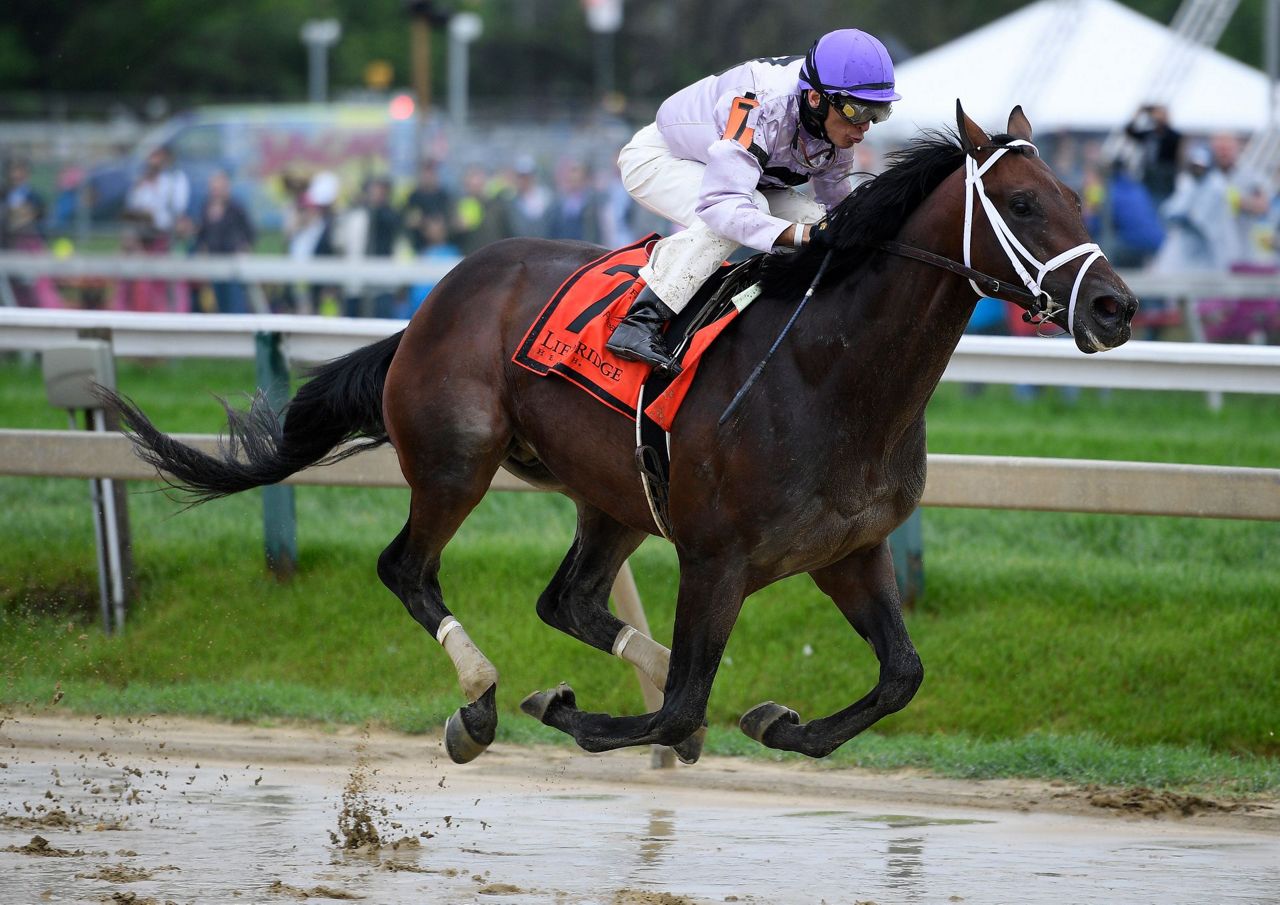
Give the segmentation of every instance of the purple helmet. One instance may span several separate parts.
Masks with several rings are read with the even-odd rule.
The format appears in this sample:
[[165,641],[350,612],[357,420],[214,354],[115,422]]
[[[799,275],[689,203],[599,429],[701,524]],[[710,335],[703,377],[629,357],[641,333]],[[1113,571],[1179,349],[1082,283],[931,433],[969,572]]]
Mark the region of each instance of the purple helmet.
[[818,39],[809,50],[800,73],[799,85],[804,89],[814,89],[825,95],[847,95],[858,99],[875,103],[887,103],[901,99],[894,89],[893,63],[884,45],[876,37],[857,29],[841,29],[827,34]]

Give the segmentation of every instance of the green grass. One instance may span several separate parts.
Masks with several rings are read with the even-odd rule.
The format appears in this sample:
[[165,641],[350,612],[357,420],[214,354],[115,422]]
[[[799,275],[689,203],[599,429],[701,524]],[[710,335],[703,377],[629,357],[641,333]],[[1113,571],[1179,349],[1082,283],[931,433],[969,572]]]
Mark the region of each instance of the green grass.
[[[928,673],[915,702],[833,756],[832,762],[888,768],[914,766],[958,776],[1035,776],[1180,787],[1208,785],[1238,791],[1279,791],[1280,667],[1280,529],[1273,523],[932,509],[924,514],[927,594],[907,621]],[[413,732],[437,726],[461,698],[447,658],[375,578],[375,557],[404,522],[407,492],[299,488],[299,575],[279,585],[263,573],[260,496],[256,491],[186,512],[160,494],[135,485],[130,510],[140,590],[124,637],[107,639],[97,630],[93,538],[83,481],[0,478],[0,701],[46,703],[61,682],[62,706],[88,712],[174,712],[243,720],[297,719],[379,723]],[[636,713],[641,701],[629,669],[541,624],[532,606],[573,537],[572,506],[557,496],[494,493],[482,503],[445,553],[441,580],[451,606],[501,671],[502,738],[549,741],[554,734],[515,711],[523,694],[567,679],[589,709]],[[1214,414],[1197,394],[1088,392],[1073,406],[1051,392],[1028,404],[997,386],[975,399],[947,384],[930,407],[932,452],[1041,455],[1275,467],[1280,444],[1280,404],[1268,397],[1233,396]],[[747,601],[711,699],[712,751],[761,753],[732,727],[739,714],[765,699],[777,699],[809,718],[845,707],[875,684],[875,659],[806,577],[768,587]],[[234,397],[252,384],[251,363],[187,362],[121,366],[120,383],[165,430],[213,432],[224,424],[211,392]],[[38,369],[0,363],[0,427],[65,427],[65,417],[44,402]],[[649,540],[632,561],[655,635],[669,640],[678,573],[670,545]]]

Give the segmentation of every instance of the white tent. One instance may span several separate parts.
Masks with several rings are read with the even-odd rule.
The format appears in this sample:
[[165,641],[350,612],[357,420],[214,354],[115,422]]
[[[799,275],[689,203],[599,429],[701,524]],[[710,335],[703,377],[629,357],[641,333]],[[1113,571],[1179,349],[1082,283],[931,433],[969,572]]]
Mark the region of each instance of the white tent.
[[[1021,103],[1036,131],[1065,130],[1105,133],[1127,122],[1142,104],[1163,98],[1149,96],[1165,61],[1179,53],[1179,39],[1169,28],[1112,0],[1041,0],[896,67],[897,91],[903,96],[889,122],[875,128],[887,139],[902,139],[925,127],[955,126],[955,99],[960,98],[967,113],[989,131],[1003,131],[1012,106]],[[1220,130],[1252,132],[1268,125],[1271,83],[1265,74],[1211,49],[1182,46],[1186,63],[1168,103],[1172,125],[1187,133],[1203,133]]]

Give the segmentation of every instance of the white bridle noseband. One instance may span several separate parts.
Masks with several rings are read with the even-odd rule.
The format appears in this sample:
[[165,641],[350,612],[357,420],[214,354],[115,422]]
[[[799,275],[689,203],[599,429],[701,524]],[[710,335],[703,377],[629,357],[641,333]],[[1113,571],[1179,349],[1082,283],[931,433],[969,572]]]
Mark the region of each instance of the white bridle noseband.
[[[1047,275],[1063,265],[1084,255],[1089,256],[1080,268],[1074,283],[1066,312],[1067,331],[1072,332],[1078,292],[1086,272],[1095,261],[1106,256],[1096,243],[1084,243],[1058,255],[1043,264],[1024,247],[1000,215],[994,204],[986,194],[981,177],[1009,150],[1018,147],[1027,147],[1039,157],[1038,150],[1030,141],[1016,139],[997,149],[981,167],[972,154],[966,154],[965,222],[963,244],[965,266],[972,268],[971,251],[974,206],[973,199],[978,197],[997,238],[1009,261],[1027,288],[1043,305],[1043,317],[1047,318],[1062,311],[1063,307],[1043,290],[1041,284]],[[986,295],[971,278],[970,285],[979,296]],[[1022,260],[1038,269],[1034,279]]]

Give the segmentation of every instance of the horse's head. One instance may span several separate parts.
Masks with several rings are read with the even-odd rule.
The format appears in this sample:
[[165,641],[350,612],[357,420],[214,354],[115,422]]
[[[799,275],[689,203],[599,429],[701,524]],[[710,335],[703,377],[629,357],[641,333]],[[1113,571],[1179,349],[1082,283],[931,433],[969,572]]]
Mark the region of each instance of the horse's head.
[[1024,304],[1033,316],[1049,320],[1072,334],[1080,351],[1090,353],[1119,346],[1130,338],[1130,323],[1139,302],[1089,237],[1082,220],[1080,197],[1053,174],[1032,143],[1032,127],[1019,105],[1010,113],[1006,138],[996,142],[966,115],[957,100],[957,122],[966,165],[965,263],[980,271],[1025,286],[1036,301]]

